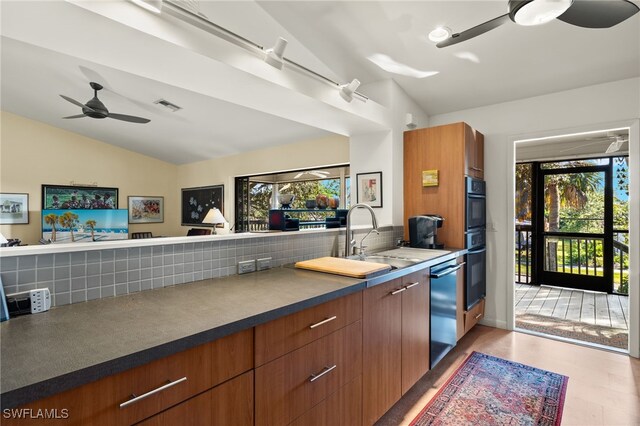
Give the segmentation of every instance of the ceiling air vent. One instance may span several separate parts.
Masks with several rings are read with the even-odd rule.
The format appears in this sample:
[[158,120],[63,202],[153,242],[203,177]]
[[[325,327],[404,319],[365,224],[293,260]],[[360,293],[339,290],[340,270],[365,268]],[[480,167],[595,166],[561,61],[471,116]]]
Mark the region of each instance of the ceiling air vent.
[[181,109],[183,109],[182,108],[164,99],[160,99],[156,101],[155,100],[154,104],[158,104],[163,106],[169,109],[173,112],[175,112]]

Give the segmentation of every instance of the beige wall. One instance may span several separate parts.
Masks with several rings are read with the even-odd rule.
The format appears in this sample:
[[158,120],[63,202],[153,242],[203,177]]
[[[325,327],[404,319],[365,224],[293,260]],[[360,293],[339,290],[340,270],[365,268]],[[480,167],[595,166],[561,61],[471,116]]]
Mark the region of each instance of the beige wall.
[[127,196],[134,195],[165,196],[165,223],[130,225],[130,232],[151,231],[155,235],[183,235],[179,223],[179,193],[175,187],[177,166],[120,148],[55,127],[6,112],[0,112],[0,192],[29,193],[29,225],[0,225],[0,231],[6,238],[20,238],[24,243],[37,244],[41,236],[41,184],[69,185],[71,181],[82,183],[97,182],[98,186],[119,188],[119,208],[127,208]]
[[7,112],[0,112],[0,192],[29,193],[29,225],[0,225],[0,231],[6,238],[19,238],[26,244],[37,244],[41,236],[41,184],[68,185],[72,182],[81,183],[97,182],[98,186],[119,188],[119,208],[127,208],[127,196],[135,195],[165,196],[165,222],[160,224],[130,224],[130,232],[151,231],[155,235],[177,236],[186,235],[186,227],[180,227],[180,188],[225,184],[224,214],[229,222],[234,223],[234,178],[241,175],[265,173],[293,169],[349,163],[349,139],[342,136],[335,136],[265,149],[231,156],[178,166],[107,144],[90,138]]
[[349,163],[349,141],[347,137],[335,135],[329,137],[269,148],[226,157],[178,166],[178,178],[179,188],[183,188],[224,184],[224,214],[229,223],[234,224],[234,180],[235,176],[241,176],[297,169]]

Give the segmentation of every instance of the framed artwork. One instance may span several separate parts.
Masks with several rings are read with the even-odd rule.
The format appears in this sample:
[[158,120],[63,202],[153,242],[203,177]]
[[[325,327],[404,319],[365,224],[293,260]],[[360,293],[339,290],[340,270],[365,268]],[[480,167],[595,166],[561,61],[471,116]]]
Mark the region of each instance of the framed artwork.
[[42,186],[42,210],[53,209],[118,209],[118,188],[94,187],[52,185],[46,184]]
[[217,185],[213,186],[192,188],[182,188],[181,204],[182,208],[181,215],[181,225],[186,226],[194,225],[203,226],[208,226],[213,227],[213,224],[203,224],[202,221],[210,209],[214,207],[218,208],[224,216],[223,202],[224,198],[224,185]]
[[114,240],[128,239],[128,209],[47,209],[42,211],[42,236],[44,240],[49,240],[53,243],[67,243]]
[[0,193],[0,224],[29,224],[29,217],[28,194],[24,193]]
[[382,191],[382,172],[374,172],[370,173],[361,173],[356,175],[356,180],[357,194],[356,202],[368,204],[371,208],[378,208],[383,206]]
[[132,224],[143,223],[160,223],[164,222],[164,197],[160,196],[128,196],[128,210],[129,212],[128,223]]

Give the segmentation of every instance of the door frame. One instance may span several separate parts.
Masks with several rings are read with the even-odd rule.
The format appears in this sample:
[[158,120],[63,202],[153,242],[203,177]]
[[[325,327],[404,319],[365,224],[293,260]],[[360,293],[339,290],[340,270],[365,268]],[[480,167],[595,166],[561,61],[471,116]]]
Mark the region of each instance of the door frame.
[[[556,137],[560,135],[582,134],[610,129],[629,128],[629,166],[631,170],[640,170],[640,119],[631,119],[584,125],[577,127],[537,131],[503,136],[487,135],[487,139],[500,146],[496,149],[502,150],[501,137],[507,140],[506,155],[509,164],[506,173],[507,196],[512,197],[515,192],[515,182],[516,144],[528,141]],[[640,197],[632,197],[629,203],[629,233],[630,237],[629,262],[629,355],[640,359]],[[511,331],[515,329],[515,262],[507,261],[504,275],[496,271],[497,284],[492,286],[492,290],[499,290],[498,294],[488,297],[489,315],[492,310],[496,316],[492,321],[486,317],[485,322]],[[507,202],[505,221],[506,227],[495,230],[504,230],[504,239],[496,238],[504,243],[508,254],[513,253],[515,248],[515,206],[513,202]],[[640,191],[640,173],[630,173],[630,191]],[[492,176],[490,172],[485,178],[491,186],[496,185],[495,179],[502,179],[506,176]],[[489,252],[489,256],[496,256],[495,249]],[[502,299],[504,289],[506,289],[506,300]],[[502,317],[502,312],[506,312],[506,318]],[[505,282],[504,286],[500,285],[500,281]],[[506,306],[500,305],[506,301]],[[488,147],[494,146],[489,142]]]
[[[547,169],[542,168],[542,164],[547,164],[555,161],[547,161],[535,162],[535,186],[533,200],[535,207],[532,212],[534,225],[532,238],[536,247],[533,253],[536,282],[537,285],[544,284],[590,291],[605,291],[613,294],[613,183],[612,178],[613,162],[611,158],[607,165],[600,165]],[[576,173],[604,173],[604,224],[602,234],[555,232],[544,231],[545,189],[545,177],[553,175],[573,174]],[[546,271],[544,258],[546,254],[545,241],[546,236],[569,237],[579,237],[603,240],[603,277],[559,272]]]

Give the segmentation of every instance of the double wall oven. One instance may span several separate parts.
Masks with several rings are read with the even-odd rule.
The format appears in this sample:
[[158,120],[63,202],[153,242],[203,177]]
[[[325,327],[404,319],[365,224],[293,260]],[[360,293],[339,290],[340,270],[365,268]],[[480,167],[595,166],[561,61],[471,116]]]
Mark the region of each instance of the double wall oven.
[[483,298],[486,296],[486,187],[484,181],[468,177],[466,179],[466,190],[465,205],[466,209],[465,222],[466,249],[469,251],[466,256],[465,281],[465,302],[466,310],[469,310]]

